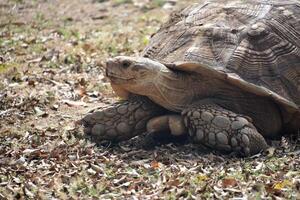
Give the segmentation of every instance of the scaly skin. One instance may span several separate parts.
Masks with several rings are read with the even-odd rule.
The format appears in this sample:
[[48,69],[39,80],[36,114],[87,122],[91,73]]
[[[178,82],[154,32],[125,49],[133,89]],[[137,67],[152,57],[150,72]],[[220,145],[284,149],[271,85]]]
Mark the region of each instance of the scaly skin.
[[84,132],[92,137],[95,142],[106,140],[118,142],[117,141],[127,140],[146,131],[146,124],[149,119],[156,116],[161,115],[164,110],[156,104],[153,103],[145,97],[137,96],[139,97],[132,97],[125,101],[121,101],[113,104],[101,109],[102,110],[95,111],[85,116],[81,121],[84,126]]
[[181,112],[184,118],[185,124],[189,130],[189,134],[193,141],[197,143],[201,143],[209,147],[223,151],[228,152],[236,152],[246,156],[252,155],[257,153],[267,148],[268,146],[264,138],[256,129],[254,125],[250,122],[249,118],[224,109],[217,105],[213,104],[195,104]]

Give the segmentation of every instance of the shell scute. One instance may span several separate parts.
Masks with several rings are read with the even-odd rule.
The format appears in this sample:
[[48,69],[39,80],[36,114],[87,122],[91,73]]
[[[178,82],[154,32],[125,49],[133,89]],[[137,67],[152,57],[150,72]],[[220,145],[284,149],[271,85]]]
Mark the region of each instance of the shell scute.
[[219,73],[227,73],[227,81],[253,93],[273,98],[277,103],[287,110],[299,113],[300,97],[300,2],[291,0],[283,1],[276,0],[272,1],[246,0],[240,1],[232,1],[219,0],[190,6],[174,16],[153,37],[148,47],[144,50],[143,55],[166,63],[174,63],[179,62],[196,63],[211,69],[198,69],[195,67],[191,68],[200,73],[211,73],[218,77],[217,73],[212,73],[213,70]]

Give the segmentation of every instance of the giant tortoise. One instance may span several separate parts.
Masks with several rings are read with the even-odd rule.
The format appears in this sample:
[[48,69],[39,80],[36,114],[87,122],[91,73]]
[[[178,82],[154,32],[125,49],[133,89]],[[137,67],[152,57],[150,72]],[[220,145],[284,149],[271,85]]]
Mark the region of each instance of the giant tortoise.
[[107,61],[106,75],[109,79],[114,90],[123,100],[100,110],[86,115],[81,121],[85,128],[85,132],[91,135],[96,141],[103,140],[119,141],[131,138],[146,131],[153,133],[164,131],[168,131],[173,135],[178,135],[188,134],[191,140],[222,152],[238,152],[245,156],[254,154],[266,149],[268,145],[265,139],[274,139],[286,134],[298,133],[300,125],[300,1],[282,0],[218,0],[191,5],[181,11],[175,12],[170,18],[151,39],[149,44],[139,57],[120,56]]

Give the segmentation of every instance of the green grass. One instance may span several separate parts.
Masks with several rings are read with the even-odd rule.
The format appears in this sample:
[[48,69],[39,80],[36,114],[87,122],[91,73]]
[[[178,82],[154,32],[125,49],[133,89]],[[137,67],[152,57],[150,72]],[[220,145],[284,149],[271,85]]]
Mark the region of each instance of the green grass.
[[151,3],[152,3],[154,7],[161,7],[167,2],[164,0],[152,0]]
[[3,73],[4,73],[11,69],[15,67],[16,69],[20,66],[18,65],[20,64],[12,62],[10,63],[6,63],[0,64],[0,74]]
[[132,0],[113,0],[114,4],[118,5],[125,4],[133,3]]
[[73,37],[76,40],[80,40],[80,35],[79,31],[74,29],[70,29],[66,27],[61,27],[57,29],[57,33],[63,37],[63,39],[68,40],[72,39]]

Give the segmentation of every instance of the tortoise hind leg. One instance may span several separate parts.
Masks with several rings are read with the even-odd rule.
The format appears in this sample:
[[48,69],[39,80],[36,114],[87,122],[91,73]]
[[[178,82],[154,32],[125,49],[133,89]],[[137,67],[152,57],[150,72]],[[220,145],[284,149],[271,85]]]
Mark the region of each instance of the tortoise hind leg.
[[80,122],[84,127],[84,131],[86,134],[91,136],[95,143],[104,140],[114,141],[116,142],[129,139],[146,131],[146,124],[149,119],[155,116],[162,114],[164,111],[164,109],[158,106],[149,100],[145,97],[138,96],[134,96],[125,101],[121,101],[113,104],[101,109],[88,114],[82,119],[81,118]]
[[242,154],[246,156],[254,154],[259,152],[267,148],[268,146],[265,140],[261,134],[257,131],[255,127],[250,121],[247,117],[240,115],[225,109],[217,105],[213,104],[195,104],[183,111],[182,114],[184,118],[185,124],[189,130],[189,134],[194,142],[201,143],[205,145],[222,151],[231,152],[237,152]]
[[184,135],[187,131],[183,120],[181,115],[177,114],[168,114],[166,115],[159,116],[151,119],[147,122],[147,132],[150,133],[156,133],[165,132],[169,131],[171,135],[175,136],[179,136]]
[[141,147],[145,149],[151,149],[156,146],[160,144],[166,144],[172,142],[179,143],[183,143],[187,141],[187,131],[185,126],[181,115],[179,114],[166,114],[164,115],[155,117],[151,119],[147,122],[147,130],[143,139],[140,143],[141,143]]

